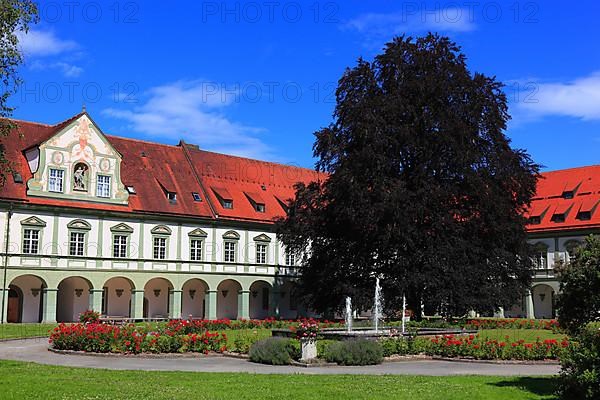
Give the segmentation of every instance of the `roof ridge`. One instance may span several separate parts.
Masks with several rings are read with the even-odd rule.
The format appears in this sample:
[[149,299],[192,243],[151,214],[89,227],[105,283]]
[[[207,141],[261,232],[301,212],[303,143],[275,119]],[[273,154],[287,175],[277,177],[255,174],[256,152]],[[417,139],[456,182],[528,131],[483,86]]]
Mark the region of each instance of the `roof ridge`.
[[108,138],[115,138],[119,140],[124,140],[131,141],[153,145],[161,146],[165,146],[170,147],[177,148],[181,147],[179,145],[175,145],[158,142],[154,142],[152,141],[133,138],[123,136],[119,136],[112,134],[106,134],[104,135]]
[[562,169],[547,171],[541,172],[542,175],[546,174],[555,173],[565,172],[568,171],[585,169],[590,168],[600,167],[600,164],[593,164],[591,165],[579,166]]
[[0,118],[3,119],[16,122],[28,123],[29,124],[42,126],[47,127],[53,127],[56,125],[52,125],[45,123],[34,121],[30,121],[14,118]]

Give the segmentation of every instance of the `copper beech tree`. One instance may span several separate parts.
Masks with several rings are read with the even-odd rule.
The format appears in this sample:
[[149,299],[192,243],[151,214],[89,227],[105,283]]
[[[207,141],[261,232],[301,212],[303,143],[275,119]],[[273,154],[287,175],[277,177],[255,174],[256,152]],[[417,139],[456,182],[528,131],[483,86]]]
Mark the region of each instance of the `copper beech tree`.
[[346,70],[338,84],[333,122],[315,133],[314,155],[317,159],[316,168],[328,177],[323,181],[296,185],[296,198],[290,205],[287,217],[278,222],[278,232],[288,250],[304,254],[297,292],[309,306],[325,313],[340,308],[346,295],[360,308],[372,307],[375,278],[380,276],[387,310],[399,310],[404,295],[418,318],[424,305],[425,311],[457,316],[471,310],[490,312],[514,304],[530,284],[532,267],[526,237],[524,212],[535,192],[539,168],[525,151],[511,147],[505,132],[509,118],[506,96],[496,78],[469,71],[460,48],[446,37],[430,34],[421,38],[397,37],[371,62],[359,58],[355,67]]

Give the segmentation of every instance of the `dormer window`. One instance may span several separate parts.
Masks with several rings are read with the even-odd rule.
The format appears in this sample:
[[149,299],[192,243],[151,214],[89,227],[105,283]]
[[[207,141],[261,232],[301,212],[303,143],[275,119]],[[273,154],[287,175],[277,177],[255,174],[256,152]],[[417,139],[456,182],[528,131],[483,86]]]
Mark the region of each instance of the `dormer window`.
[[62,193],[64,185],[64,170],[50,168],[49,171],[48,190],[51,192],[58,192]]
[[265,205],[261,203],[256,203],[256,211],[262,213],[266,212],[265,211]]
[[110,198],[111,186],[111,178],[110,176],[102,175],[98,175],[97,180],[97,196],[99,197],[106,198]]
[[192,196],[194,201],[197,202],[201,202],[202,200],[200,194],[196,192],[192,192]]
[[175,203],[177,200],[177,196],[175,192],[166,192],[167,198],[171,203]]
[[557,223],[561,223],[565,222],[565,214],[553,214],[551,221]]
[[587,221],[591,220],[591,211],[581,211],[577,214],[576,218],[579,220],[583,221]]
[[132,186],[126,186],[126,189],[129,194],[137,194],[137,193],[134,187]]
[[224,209],[233,209],[233,197],[227,189],[223,187],[214,187],[210,188],[212,189],[221,205]]
[[223,198],[222,203],[223,208],[228,209],[233,209],[233,202],[232,200],[228,200],[224,199]]
[[533,217],[529,217],[528,222],[529,224],[536,225],[541,223],[541,219],[540,216],[534,216],[536,217],[531,216]]
[[573,199],[574,197],[574,191],[565,191],[562,193],[562,197],[565,199]]

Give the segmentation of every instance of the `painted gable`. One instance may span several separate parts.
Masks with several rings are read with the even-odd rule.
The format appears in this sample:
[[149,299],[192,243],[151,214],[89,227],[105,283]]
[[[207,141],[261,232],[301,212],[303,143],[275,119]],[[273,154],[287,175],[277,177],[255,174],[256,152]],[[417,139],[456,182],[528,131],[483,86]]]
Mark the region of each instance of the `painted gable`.
[[[127,204],[129,195],[120,179],[122,156],[110,143],[98,127],[86,113],[82,113],[80,116],[61,129],[54,135],[42,143],[35,149],[30,149],[28,158],[33,178],[28,181],[28,195],[117,204]],[[57,185],[57,175],[63,183]]]

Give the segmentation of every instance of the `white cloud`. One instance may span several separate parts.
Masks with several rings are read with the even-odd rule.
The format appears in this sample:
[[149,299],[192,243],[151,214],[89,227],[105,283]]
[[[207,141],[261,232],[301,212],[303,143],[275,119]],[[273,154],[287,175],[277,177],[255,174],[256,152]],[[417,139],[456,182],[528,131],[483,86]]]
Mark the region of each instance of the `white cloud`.
[[57,37],[54,32],[50,31],[35,30],[31,30],[26,34],[19,32],[17,34],[19,41],[19,46],[22,52],[27,56],[35,57],[36,56],[45,56],[56,55],[74,50],[78,47],[77,43],[71,40],[64,40]]
[[440,8],[429,10],[422,8],[415,8],[403,7],[402,11],[390,13],[371,13],[363,14],[345,23],[342,27],[345,30],[355,31],[366,36],[368,40],[379,40],[406,33],[412,34],[430,31],[457,32],[465,32],[473,30],[476,28],[474,21],[473,11],[468,9],[450,7],[446,8]]
[[576,118],[583,120],[600,120],[600,70],[588,76],[579,78],[566,82],[541,82],[531,81],[518,87],[522,89],[518,97],[514,98],[510,108],[515,120],[525,122],[539,119],[548,116],[564,116]]
[[235,98],[231,92],[226,92],[212,83],[196,81],[179,81],[174,83],[151,88],[146,92],[147,100],[142,104],[127,110],[112,108],[105,109],[102,114],[126,121],[127,128],[134,132],[162,139],[169,139],[174,142],[180,139],[199,145],[203,149],[254,158],[272,157],[272,150],[256,136],[265,130],[244,125],[232,121],[224,115],[223,109],[232,104]]
[[80,76],[83,71],[82,68],[72,64],[64,62],[56,62],[46,63],[39,60],[34,60],[29,67],[33,70],[44,70],[53,69],[61,71],[65,77],[74,78]]

